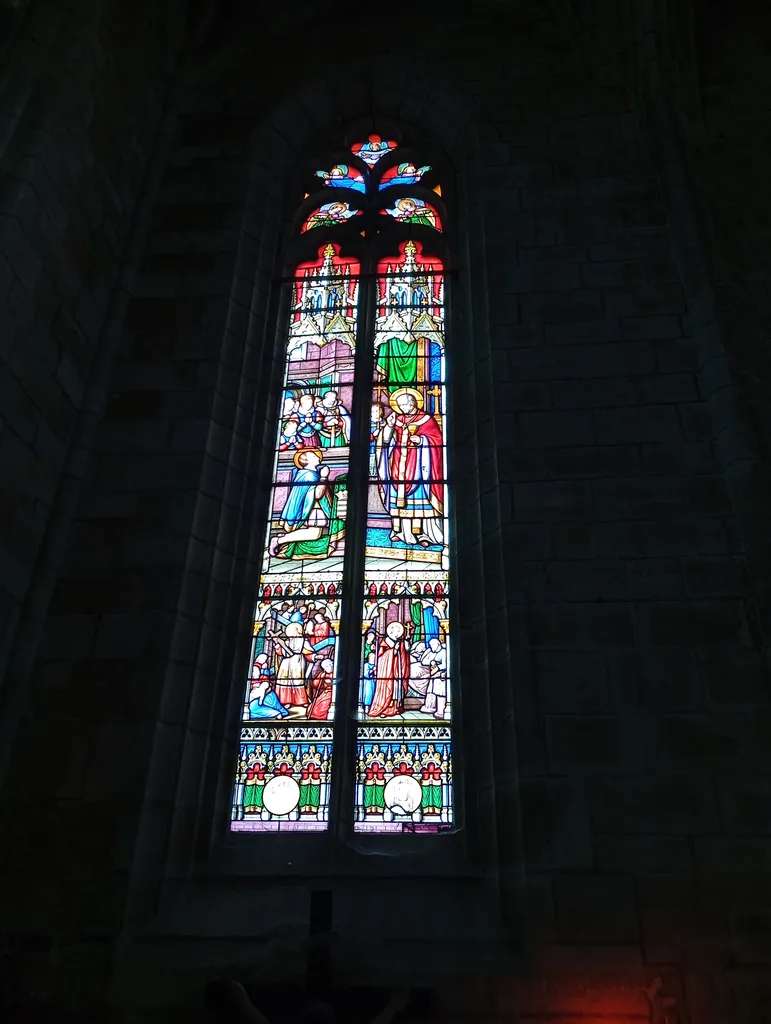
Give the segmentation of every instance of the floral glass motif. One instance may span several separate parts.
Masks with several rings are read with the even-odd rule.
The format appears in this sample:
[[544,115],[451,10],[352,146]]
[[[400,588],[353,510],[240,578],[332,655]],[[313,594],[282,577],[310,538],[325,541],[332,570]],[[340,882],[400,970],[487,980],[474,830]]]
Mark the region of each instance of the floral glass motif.
[[[297,266],[293,279],[265,546],[260,573],[249,665],[243,698],[240,749],[234,790],[231,828],[237,831],[322,831],[328,828],[333,756],[333,728],[339,689],[340,644],[360,643],[356,737],[354,829],[363,833],[434,833],[449,830],[453,824],[451,648],[445,339],[444,265],[415,241],[407,240],[376,266],[375,280],[362,285],[360,264],[333,241],[318,249],[318,258]],[[341,164],[314,173],[329,187],[353,189],[371,197],[361,204],[406,226],[416,224],[442,231],[438,210],[416,194],[397,198],[381,210],[375,199],[379,190],[418,183],[431,167],[402,162],[385,170],[378,184],[376,163],[397,144],[372,134],[351,148],[367,169]],[[351,594],[342,592],[346,565],[349,472],[351,447],[366,463],[366,485],[353,507],[363,527],[363,575]],[[367,304],[374,306],[372,380],[356,379],[355,356],[361,286],[371,288]],[[321,204],[306,218],[300,233],[322,227],[331,231],[363,212],[337,200]],[[360,634],[341,635],[343,603],[352,600],[361,608]],[[370,406],[368,452],[365,433],[354,437],[354,402]]]
[[403,197],[395,201],[393,207],[381,210],[382,215],[390,216],[402,224],[416,224],[433,228],[440,231],[442,230],[441,220],[435,207],[427,203],[423,199],[411,197]]
[[353,154],[361,159],[370,167],[374,167],[377,162],[385,155],[396,148],[397,142],[382,139],[379,135],[371,134],[366,141],[354,144],[351,150]]
[[333,227],[347,222],[351,218],[362,214],[361,210],[351,209],[347,202],[333,201],[322,205],[311,213],[302,226],[301,233],[321,227]]
[[[298,266],[293,287],[266,543],[255,614],[250,669],[244,697],[241,757],[234,801],[233,830],[326,829],[329,783],[343,567],[359,277],[359,262],[339,256],[339,246],[328,244],[319,251],[319,259]],[[303,772],[317,773],[319,782],[304,790]]]
[[353,168],[346,164],[339,164],[332,167],[330,171],[318,170],[314,173],[323,180],[324,184],[331,187],[343,188],[347,188],[362,192],[366,191],[366,184],[362,175],[357,169]]
[[417,167],[412,163],[408,162],[404,162],[388,169],[384,172],[379,185],[380,190],[384,189],[388,187],[398,185],[402,186],[415,184],[432,168],[428,165]]

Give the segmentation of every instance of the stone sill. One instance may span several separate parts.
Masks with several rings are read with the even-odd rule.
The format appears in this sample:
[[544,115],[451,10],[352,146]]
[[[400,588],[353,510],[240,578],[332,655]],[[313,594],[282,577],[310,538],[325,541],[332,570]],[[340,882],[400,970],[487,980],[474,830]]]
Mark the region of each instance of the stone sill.
[[345,839],[329,834],[263,834],[252,835],[229,833],[196,868],[196,877],[228,876],[261,879],[268,877],[294,878],[379,877],[397,876],[471,878],[479,879],[492,876],[495,871],[470,862],[464,833],[457,833],[435,836],[391,836],[351,835]]

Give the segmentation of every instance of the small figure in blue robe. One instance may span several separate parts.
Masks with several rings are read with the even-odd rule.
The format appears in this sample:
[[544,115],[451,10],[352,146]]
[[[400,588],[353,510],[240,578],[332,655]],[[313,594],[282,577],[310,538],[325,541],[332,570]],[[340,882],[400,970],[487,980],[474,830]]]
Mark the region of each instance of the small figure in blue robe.
[[375,654],[372,653],[366,656],[363,667],[363,677],[361,685],[361,703],[366,715],[368,713],[374,697],[376,683],[375,676]]
[[268,665],[268,655],[262,653],[256,658],[254,664],[249,696],[249,719],[269,719],[284,718],[289,716],[289,712],[279,700],[273,688],[273,677],[276,671]]

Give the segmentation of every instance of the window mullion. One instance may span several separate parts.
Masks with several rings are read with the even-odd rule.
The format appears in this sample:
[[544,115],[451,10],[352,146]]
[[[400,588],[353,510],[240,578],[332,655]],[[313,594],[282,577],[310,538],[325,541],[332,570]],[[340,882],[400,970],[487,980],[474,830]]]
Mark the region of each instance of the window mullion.
[[376,296],[376,282],[372,277],[375,264],[368,260],[362,264],[363,278],[360,282],[354,372],[354,395],[348,479],[348,513],[346,521],[345,559],[338,667],[338,694],[334,733],[330,799],[330,825],[339,838],[349,835],[353,822],[356,751],[356,730],[361,652],[361,627],[368,490],[368,460],[373,367]]

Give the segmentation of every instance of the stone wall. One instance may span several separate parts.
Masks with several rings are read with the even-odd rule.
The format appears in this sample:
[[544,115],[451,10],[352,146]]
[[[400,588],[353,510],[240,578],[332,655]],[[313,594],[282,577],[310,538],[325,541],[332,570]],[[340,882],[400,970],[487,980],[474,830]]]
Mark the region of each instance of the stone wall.
[[[104,372],[105,326],[109,316],[119,316],[120,297],[116,290],[149,153],[160,115],[166,42],[157,25],[157,5],[139,5],[132,16],[118,5],[89,2],[54,3],[15,4],[6,21],[2,135],[2,199],[0,207],[0,401],[1,405],[0,464],[3,483],[0,589],[0,616],[4,627],[0,641],[0,696],[5,750],[27,700],[30,667],[41,637],[42,622],[82,470],[76,453],[86,441],[89,411],[98,414]],[[56,632],[47,639],[56,647]]]
[[[485,426],[495,457],[480,504],[483,528],[502,532],[503,574],[484,583],[497,628],[489,647],[512,665],[518,763],[516,778],[498,775],[497,805],[516,817],[518,785],[525,878],[518,914],[530,944],[529,963],[494,981],[479,964],[485,920],[458,912],[439,935],[430,918],[388,919],[385,887],[352,882],[334,921],[344,946],[337,967],[345,981],[376,980],[385,960],[352,934],[363,907],[386,917],[390,977],[414,982],[422,970],[440,983],[442,958],[462,980],[445,992],[447,1018],[718,1024],[762,1020],[768,956],[768,714],[765,619],[717,424],[705,353],[715,351],[694,311],[714,280],[689,258],[688,219],[709,211],[695,181],[693,213],[672,188],[676,147],[630,80],[629,39],[606,30],[599,52],[545,4],[501,30],[500,16],[479,17],[416,43],[402,35],[381,47],[391,79],[370,83],[363,65],[348,88],[322,54],[308,55],[307,76],[294,93],[281,74],[296,58],[287,41],[235,42],[209,63],[181,101],[178,143],[168,157],[109,386],[110,396],[53,600],[45,646],[35,673],[35,717],[19,734],[11,775],[14,829],[3,856],[3,902],[10,931],[59,935],[52,946],[26,956],[59,996],[82,983],[81,1006],[111,980],[113,1001],[134,1006],[139,1020],[164,1001],[194,1012],[203,975],[228,968],[260,982],[303,955],[268,937],[269,927],[301,928],[311,873],[276,896],[206,858],[218,827],[200,809],[217,807],[216,778],[229,759],[231,693],[211,682],[232,675],[259,551],[252,522],[274,350],[270,298],[284,207],[277,167],[367,111],[370,88],[392,115],[451,134],[463,111],[479,130],[479,181],[466,178],[458,206],[479,216],[488,294],[476,293],[475,324],[489,320],[491,385],[467,414],[475,432]],[[722,275],[763,300],[765,281],[748,281],[748,260],[724,246]],[[765,446],[762,416],[749,416],[759,465]],[[190,883],[197,857],[208,879]]]
[[[39,650],[53,652],[76,636],[76,620],[45,620],[96,427],[103,408],[105,376],[112,369],[110,351],[123,315],[125,275],[137,237],[137,207],[162,114],[168,48],[164,14],[156,3],[123,4],[93,0],[28,0],[3,6],[0,148],[0,479],[0,781],[27,809],[13,818],[14,851],[7,850],[11,832],[7,817],[2,829],[3,869],[13,875],[18,864],[67,855],[75,859],[88,840],[72,817],[60,836],[58,856],[43,825],[54,805],[40,798],[45,777],[56,781],[55,793],[72,807],[72,780],[84,755],[76,705],[61,706],[45,730],[17,731],[21,719],[55,703],[57,674],[41,676],[32,670]],[[48,912],[66,895],[64,889],[39,893],[46,911],[40,912],[33,889],[16,892],[17,914],[3,897],[2,953],[27,966],[3,972],[4,986],[18,984],[36,999],[51,993],[46,975],[56,941]],[[91,961],[95,980],[105,959],[97,951]],[[80,981],[73,982],[73,999],[80,998]]]
[[[759,178],[769,159],[769,120],[768,97],[771,81],[767,60],[768,30],[764,7],[753,0],[743,0],[729,11],[725,4],[714,0],[700,11],[694,22],[695,92],[698,102],[685,122],[691,141],[689,152],[694,190],[699,197],[706,221],[706,236],[725,343],[741,388],[744,410],[756,441],[759,461],[768,468],[771,419],[768,339],[771,328],[771,294],[769,290],[769,198]],[[769,559],[765,549],[767,514],[764,509],[757,539],[748,554],[759,579],[759,599],[764,626],[768,621],[769,595]],[[766,479],[754,485],[768,504],[771,482]]]

